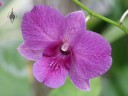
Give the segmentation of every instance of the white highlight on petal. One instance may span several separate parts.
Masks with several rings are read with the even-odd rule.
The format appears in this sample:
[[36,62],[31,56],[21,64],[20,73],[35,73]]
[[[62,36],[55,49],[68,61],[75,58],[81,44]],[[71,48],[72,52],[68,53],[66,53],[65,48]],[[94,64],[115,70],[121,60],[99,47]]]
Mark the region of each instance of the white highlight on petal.
[[128,14],[128,10],[126,10],[124,14],[122,16],[120,20],[120,23],[124,23],[123,22],[125,18]]
[[61,49],[64,53],[65,52],[69,49],[69,44],[66,42],[62,45]]

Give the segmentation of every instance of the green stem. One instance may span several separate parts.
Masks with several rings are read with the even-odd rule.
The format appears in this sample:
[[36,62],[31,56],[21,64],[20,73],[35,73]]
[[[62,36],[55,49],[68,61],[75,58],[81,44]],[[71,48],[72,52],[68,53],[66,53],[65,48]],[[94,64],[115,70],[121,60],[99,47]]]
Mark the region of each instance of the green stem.
[[73,0],[73,2],[77,4],[79,6],[86,11],[91,15],[95,17],[99,18],[105,21],[118,27],[124,31],[124,32],[128,33],[128,29],[124,26],[121,24],[114,21],[103,16],[94,12],[85,6],[80,2],[77,0]]

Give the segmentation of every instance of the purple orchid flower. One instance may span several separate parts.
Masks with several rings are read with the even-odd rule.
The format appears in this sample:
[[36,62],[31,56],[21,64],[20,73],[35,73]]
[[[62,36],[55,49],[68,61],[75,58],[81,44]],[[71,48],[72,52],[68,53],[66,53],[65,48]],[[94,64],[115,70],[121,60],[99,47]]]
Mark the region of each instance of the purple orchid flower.
[[0,6],[3,6],[4,4],[2,0],[0,0]]
[[22,23],[22,33],[24,40],[24,42],[18,49],[21,55],[26,58],[30,60],[36,61],[33,67],[33,72],[34,76],[38,81],[43,83],[47,86],[53,88],[57,88],[63,85],[66,79],[66,78],[68,74],[71,80],[78,89],[89,91],[90,89],[90,85],[89,83],[90,79],[94,78],[103,74],[110,68],[112,62],[111,55],[111,47],[109,43],[100,35],[94,32],[87,30],[86,29],[85,17],[83,11],[79,11],[73,12],[69,14],[66,16],[64,16],[56,10],[47,6],[40,5],[33,7],[32,11],[25,13]]

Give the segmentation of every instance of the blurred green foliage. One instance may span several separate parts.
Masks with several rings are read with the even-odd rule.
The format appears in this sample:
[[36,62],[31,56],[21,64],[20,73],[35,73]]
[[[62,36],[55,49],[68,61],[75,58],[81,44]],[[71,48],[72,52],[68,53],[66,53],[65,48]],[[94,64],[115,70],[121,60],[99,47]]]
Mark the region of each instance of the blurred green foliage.
[[32,92],[31,84],[29,80],[28,79],[28,75],[26,66],[26,62],[24,58],[21,57],[17,50],[17,48],[20,44],[21,39],[20,26],[21,21],[18,17],[13,24],[9,21],[8,14],[11,10],[12,6],[15,7],[13,3],[15,1],[11,2],[9,0],[5,0],[4,2],[4,6],[0,8],[0,27],[0,96],[31,96]]
[[91,91],[89,92],[81,91],[76,88],[69,79],[65,82],[67,83],[63,85],[65,86],[60,87],[62,88],[57,89],[53,89],[49,95],[50,96],[99,96],[101,91],[101,86],[100,82],[101,84],[100,78],[94,78],[96,79],[92,79],[90,84],[91,86]]
[[9,42],[9,41],[4,44],[4,43],[0,45],[0,96],[30,96],[31,92],[30,83],[27,76],[27,71],[25,65],[26,67],[25,62],[26,61],[22,58],[21,57],[17,51],[17,49],[16,49],[20,42],[15,41],[14,43],[14,41],[12,42],[13,41]]
[[0,69],[0,96],[32,96],[30,94],[31,92],[28,80],[26,79],[28,78],[18,78],[12,75],[1,68]]

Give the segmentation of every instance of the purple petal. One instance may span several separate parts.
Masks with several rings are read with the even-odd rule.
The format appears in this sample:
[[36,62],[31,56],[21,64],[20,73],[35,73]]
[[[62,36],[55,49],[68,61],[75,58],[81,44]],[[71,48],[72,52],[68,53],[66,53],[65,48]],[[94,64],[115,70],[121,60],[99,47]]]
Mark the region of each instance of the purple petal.
[[53,60],[53,62],[56,62],[56,59],[58,64],[54,64],[58,66],[58,65],[61,66],[62,66],[68,70],[70,69],[72,60],[71,59],[71,54],[65,55],[61,52],[60,48],[62,44],[61,42],[54,42],[54,43],[50,45],[45,48],[42,55],[43,55],[43,58],[47,58],[51,60]]
[[81,77],[77,74],[77,72],[75,68],[72,68],[69,72],[69,76],[71,80],[76,87],[81,90],[88,91],[90,91],[90,81],[87,79],[85,79]]
[[49,57],[45,58],[42,60],[35,63],[33,67],[33,73],[35,78],[39,81],[43,83],[49,87],[53,88],[57,88],[63,85],[66,79],[67,73],[68,75],[68,70],[62,66],[60,65],[63,65],[64,62],[57,57],[55,58],[47,58]]
[[1,0],[0,1],[0,6],[3,6],[4,4],[5,3]]
[[60,48],[61,42],[54,42],[54,43],[50,45],[45,48],[42,55],[45,57],[51,57],[56,55],[60,52]]
[[33,8],[31,12],[27,12],[23,17],[22,26],[22,31],[23,37],[28,46],[33,49],[41,49],[46,47],[49,43],[49,42],[58,41],[61,30],[60,32],[60,24],[61,22],[64,18],[58,11],[54,9],[47,6],[38,5]]
[[34,60],[35,61],[41,59],[43,50],[33,50],[28,47],[24,42],[23,45],[22,43],[18,49],[19,53],[24,57],[30,60]]
[[77,12],[73,12],[69,14],[65,17],[65,20],[62,26],[63,26],[64,34],[64,41],[73,42],[71,41],[75,39],[74,38],[80,34],[81,34],[84,32],[82,31],[86,29],[85,18],[85,16],[83,12],[84,11],[75,11]]
[[111,47],[109,43],[100,35],[96,33],[89,31],[88,31],[81,35],[83,36],[76,38],[77,43],[74,43],[73,52],[74,50],[74,57],[77,71],[79,75],[86,79],[90,79],[98,76],[103,74],[108,70],[109,70],[110,67],[112,63],[111,54]]

